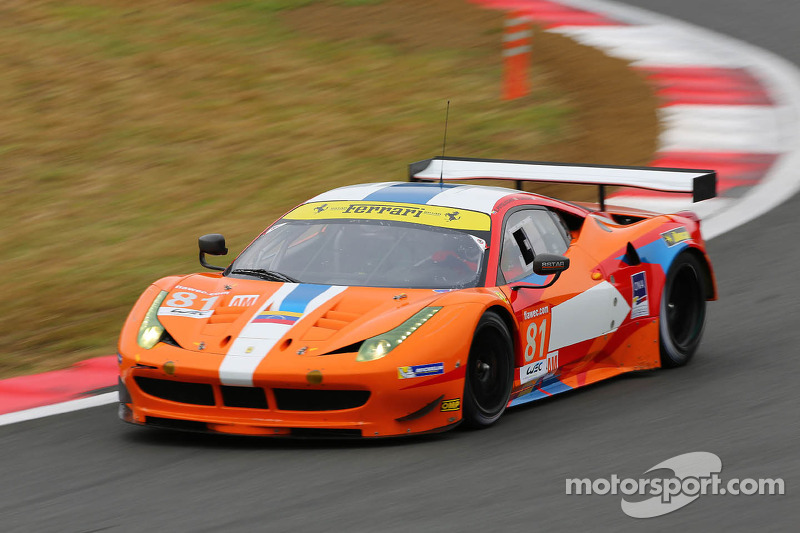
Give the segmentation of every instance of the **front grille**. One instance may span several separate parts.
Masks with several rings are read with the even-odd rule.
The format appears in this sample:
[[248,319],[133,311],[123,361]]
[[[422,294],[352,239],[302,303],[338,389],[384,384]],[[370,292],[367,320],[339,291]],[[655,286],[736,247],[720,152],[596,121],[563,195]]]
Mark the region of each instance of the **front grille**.
[[215,405],[213,390],[212,386],[208,384],[193,383],[181,382],[138,376],[134,378],[136,383],[143,392],[147,394],[162,399],[182,403],[197,405],[211,406]]
[[250,387],[228,386],[224,385],[220,387],[224,405],[230,407],[250,408],[261,409],[268,409],[268,404],[265,392],[263,388]]
[[305,411],[328,411],[348,409],[363,406],[370,397],[370,391],[352,390],[321,390],[299,389],[274,389],[278,410]]
[[[356,408],[364,405],[370,397],[370,392],[362,390],[337,390],[291,389],[273,389],[276,405],[271,408],[286,411],[335,411]],[[208,406],[216,405],[214,387],[209,384],[185,382],[139,376],[135,376],[134,380],[141,391],[148,395],[161,399],[186,404]],[[218,385],[224,407],[259,409],[270,409],[265,389],[258,387],[247,387]]]

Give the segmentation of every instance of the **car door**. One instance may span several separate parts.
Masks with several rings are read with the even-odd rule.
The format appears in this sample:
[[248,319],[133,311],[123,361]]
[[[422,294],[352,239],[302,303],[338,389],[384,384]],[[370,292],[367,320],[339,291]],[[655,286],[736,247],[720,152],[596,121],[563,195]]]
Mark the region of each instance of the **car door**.
[[[612,285],[605,281],[605,276],[596,261],[578,246],[572,245],[570,232],[556,212],[540,206],[520,208],[509,212],[505,217],[503,229],[503,243],[498,271],[498,285],[504,285],[512,308],[520,325],[518,332],[518,352],[516,366],[520,368],[520,380],[523,384],[555,373],[559,368],[599,354],[605,344],[605,335],[621,323],[627,313],[614,313],[612,309],[624,306],[624,300]],[[563,255],[570,259],[570,266],[551,287],[542,289],[513,287],[540,286],[552,280],[552,276],[536,275],[532,268],[534,256],[544,253]]]

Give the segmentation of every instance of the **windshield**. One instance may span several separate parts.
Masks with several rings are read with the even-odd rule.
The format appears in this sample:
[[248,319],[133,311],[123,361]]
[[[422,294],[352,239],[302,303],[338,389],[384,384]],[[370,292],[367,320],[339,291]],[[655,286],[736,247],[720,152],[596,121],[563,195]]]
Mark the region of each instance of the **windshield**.
[[292,220],[282,219],[245,249],[228,270],[228,274],[259,277],[255,271],[267,271],[291,278],[303,283],[409,288],[454,289],[478,286],[484,268],[487,231],[474,232],[402,222],[382,220]]

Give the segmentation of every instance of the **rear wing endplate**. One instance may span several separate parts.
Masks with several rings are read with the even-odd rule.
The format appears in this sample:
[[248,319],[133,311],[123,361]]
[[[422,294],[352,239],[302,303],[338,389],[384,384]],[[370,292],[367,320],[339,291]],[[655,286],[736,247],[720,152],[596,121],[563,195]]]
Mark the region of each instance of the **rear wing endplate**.
[[527,181],[549,183],[567,183],[599,186],[599,210],[605,210],[605,186],[632,187],[674,193],[691,193],[693,203],[716,197],[716,171],[704,170],[652,167],[617,166],[505,160],[445,157],[436,157],[409,164],[409,181],[453,181],[487,179],[516,181],[516,189],[522,190],[522,183]]

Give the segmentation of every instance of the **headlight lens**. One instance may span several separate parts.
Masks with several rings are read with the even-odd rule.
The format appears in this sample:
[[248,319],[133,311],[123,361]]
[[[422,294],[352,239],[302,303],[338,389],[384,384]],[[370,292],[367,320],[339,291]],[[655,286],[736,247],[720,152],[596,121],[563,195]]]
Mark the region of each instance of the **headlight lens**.
[[157,312],[161,304],[168,294],[168,291],[161,291],[150,306],[140,326],[137,341],[139,346],[144,349],[150,349],[158,343],[163,335],[165,330],[163,326],[157,319]]
[[359,361],[371,361],[379,359],[387,355],[410,335],[437,313],[442,307],[426,307],[414,315],[397,327],[385,333],[366,340],[360,348],[356,360]]

